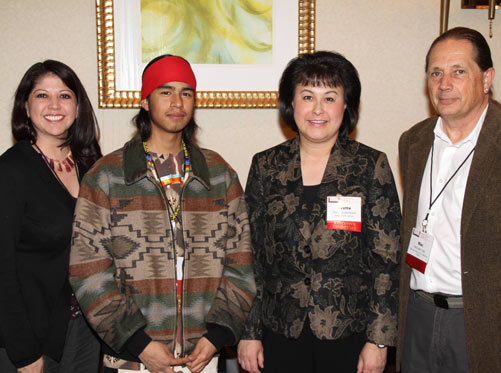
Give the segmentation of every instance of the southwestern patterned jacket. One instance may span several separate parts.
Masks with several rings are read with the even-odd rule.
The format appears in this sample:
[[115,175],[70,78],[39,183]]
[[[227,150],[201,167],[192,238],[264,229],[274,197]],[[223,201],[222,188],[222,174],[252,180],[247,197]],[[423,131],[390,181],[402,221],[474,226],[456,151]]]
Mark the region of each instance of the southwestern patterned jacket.
[[[173,351],[176,325],[175,259],[170,222],[164,195],[147,166],[141,141],[137,136],[121,149],[102,158],[84,177],[77,203],[70,263],[70,281],[86,318],[105,343],[118,353],[122,351],[126,342],[134,333],[143,328],[152,339],[167,344]],[[235,172],[217,153],[189,145],[192,172],[183,189],[181,210],[186,247],[185,252],[183,299],[184,352],[189,354],[201,336],[207,332],[206,322],[226,327],[233,333],[236,342],[242,333],[255,293],[248,217],[242,189]]]
[[[266,328],[292,338],[298,338],[308,316],[312,331],[319,339],[337,339],[346,337],[354,333],[365,332],[368,340],[387,345],[394,345],[396,340],[400,247],[399,241],[400,207],[393,177],[385,154],[347,138],[340,138],[334,146],[311,212],[304,200],[299,151],[299,136],[254,156],[247,183],[246,194],[251,225],[255,275],[258,291],[242,339],[261,339]],[[326,222],[326,197],[338,195],[362,197],[362,232],[328,230]]]

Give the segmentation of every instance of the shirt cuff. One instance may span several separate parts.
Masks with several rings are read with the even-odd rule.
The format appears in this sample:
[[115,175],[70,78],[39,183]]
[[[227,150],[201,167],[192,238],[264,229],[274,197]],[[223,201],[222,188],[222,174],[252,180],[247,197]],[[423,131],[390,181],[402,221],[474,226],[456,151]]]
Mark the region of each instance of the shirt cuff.
[[150,336],[144,332],[144,329],[140,329],[133,334],[127,341],[125,344],[125,350],[135,356],[139,358],[139,356],[145,348],[152,340]]
[[206,328],[207,328],[207,332],[204,336],[209,342],[213,344],[218,351],[225,346],[233,346],[236,342],[234,336],[232,332],[229,328],[216,324],[211,323],[207,323]]

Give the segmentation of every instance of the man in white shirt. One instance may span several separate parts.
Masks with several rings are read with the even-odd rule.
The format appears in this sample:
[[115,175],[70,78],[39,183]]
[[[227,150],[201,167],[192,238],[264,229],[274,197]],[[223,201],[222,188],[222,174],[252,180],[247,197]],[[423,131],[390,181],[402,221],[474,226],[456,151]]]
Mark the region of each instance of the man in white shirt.
[[402,234],[404,252],[400,286],[400,322],[397,364],[402,363],[402,373],[451,372],[485,372],[498,371],[501,354],[501,185],[501,105],[491,99],[491,87],[495,73],[489,47],[483,36],[475,30],[459,27],[442,34],[433,42],[426,57],[426,69],[429,97],[438,115],[416,125],[402,135],[399,146],[404,192]]

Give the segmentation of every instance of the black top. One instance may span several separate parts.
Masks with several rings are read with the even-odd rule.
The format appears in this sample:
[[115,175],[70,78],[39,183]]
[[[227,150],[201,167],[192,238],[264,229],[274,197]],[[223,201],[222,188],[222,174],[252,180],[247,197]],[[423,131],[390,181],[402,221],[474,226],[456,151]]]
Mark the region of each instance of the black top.
[[315,199],[319,191],[321,183],[316,185],[303,185],[303,197],[307,205],[307,208],[309,212],[312,210]]
[[[70,312],[71,289],[68,280],[69,253],[74,210],[76,201],[54,176],[41,157],[32,147],[28,141],[21,141],[6,151],[0,158],[0,207],[0,346],[5,347],[9,357],[16,367],[25,366],[35,361],[43,354],[57,360],[61,358]],[[80,176],[86,171],[79,167]]]

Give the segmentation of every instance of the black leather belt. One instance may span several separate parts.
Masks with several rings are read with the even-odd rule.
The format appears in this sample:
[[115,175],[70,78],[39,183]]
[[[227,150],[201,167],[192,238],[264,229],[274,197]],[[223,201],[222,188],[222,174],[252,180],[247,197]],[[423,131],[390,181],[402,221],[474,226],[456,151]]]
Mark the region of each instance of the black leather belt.
[[414,292],[428,302],[431,303],[440,308],[447,309],[456,309],[463,308],[463,296],[450,296],[439,294],[435,294],[429,293],[421,290],[417,290]]

